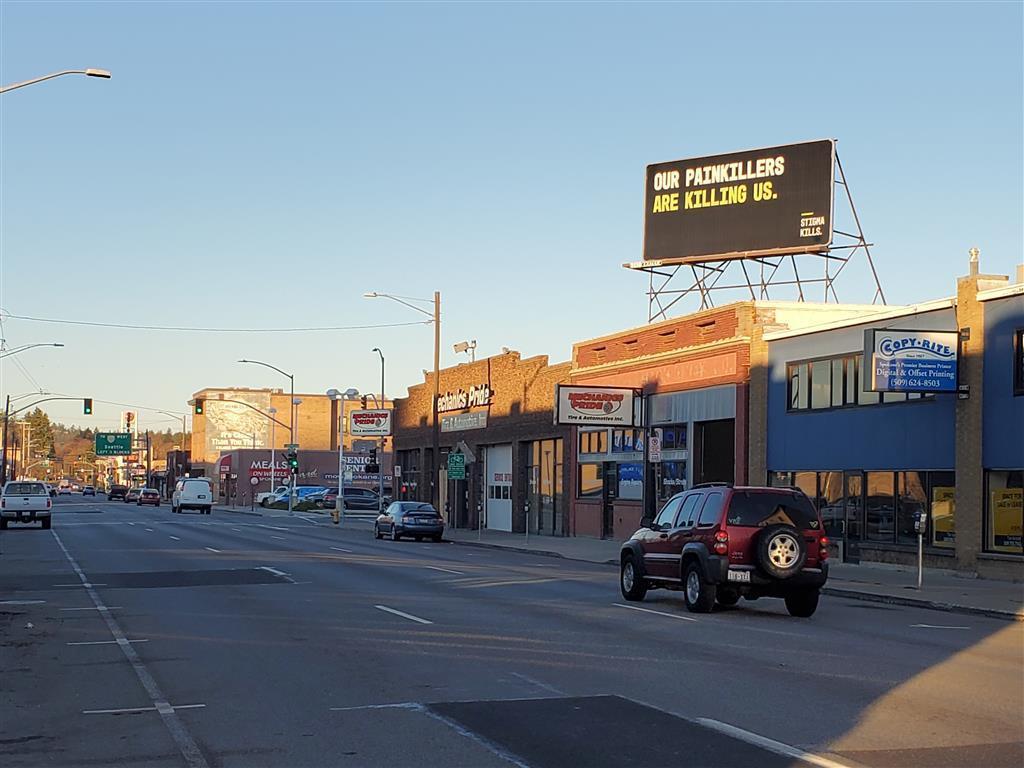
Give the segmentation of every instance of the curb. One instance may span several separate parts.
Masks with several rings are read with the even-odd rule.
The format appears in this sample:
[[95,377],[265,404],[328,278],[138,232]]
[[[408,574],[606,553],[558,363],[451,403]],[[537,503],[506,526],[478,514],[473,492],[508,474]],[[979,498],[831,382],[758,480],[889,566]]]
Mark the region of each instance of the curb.
[[445,540],[455,544],[491,549],[514,552],[561,559],[598,565],[619,565],[619,560],[594,560],[570,557],[559,552],[547,550],[535,550],[498,544],[447,538]]
[[[977,615],[1009,621],[1024,621],[1024,610],[1017,612],[980,608],[909,597],[884,595],[880,594],[826,586],[821,593],[832,596],[863,601],[905,606],[969,615]],[[607,560],[601,561],[570,557],[558,552],[546,550],[533,550],[499,544],[453,539],[446,539],[455,544],[491,549],[516,552],[556,558],[598,565],[619,565],[618,560]]]
[[263,513],[252,511],[244,511],[239,509],[235,509],[227,507],[214,507],[215,511],[228,512],[234,514],[240,514],[250,516],[264,516]]
[[1010,621],[1019,621],[1024,622],[1024,611],[1013,612],[995,609],[990,609],[946,603],[918,598],[895,596],[830,587],[822,587],[822,593],[827,595],[863,601],[920,608],[967,615],[978,615]]

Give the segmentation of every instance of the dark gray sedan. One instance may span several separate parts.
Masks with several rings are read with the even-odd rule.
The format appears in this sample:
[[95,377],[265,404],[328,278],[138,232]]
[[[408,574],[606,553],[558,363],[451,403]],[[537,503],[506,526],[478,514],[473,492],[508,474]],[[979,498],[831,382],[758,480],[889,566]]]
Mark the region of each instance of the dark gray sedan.
[[444,521],[435,508],[429,503],[406,501],[392,502],[375,522],[374,531],[375,538],[380,539],[386,534],[394,541],[400,540],[403,536],[412,537],[418,541],[428,537],[437,543],[443,539]]

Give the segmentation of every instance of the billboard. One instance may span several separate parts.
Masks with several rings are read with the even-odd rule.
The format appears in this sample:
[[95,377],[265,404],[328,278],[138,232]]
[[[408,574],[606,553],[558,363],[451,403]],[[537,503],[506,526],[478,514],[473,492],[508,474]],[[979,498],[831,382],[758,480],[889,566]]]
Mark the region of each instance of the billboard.
[[832,242],[835,141],[823,140],[648,165],[646,177],[643,260],[648,261],[697,261],[785,253],[823,252]]
[[590,386],[556,385],[555,423],[596,426],[622,426],[629,427],[635,425],[635,404],[639,399],[637,390],[625,388]]
[[392,411],[388,409],[370,409],[368,410],[354,410],[350,412],[349,434],[353,436],[388,436],[392,434]]
[[865,331],[865,362],[871,366],[864,387],[870,391],[887,392],[911,392],[952,393],[957,391],[958,332],[885,329],[870,329]]
[[215,456],[222,452],[250,448],[268,448],[270,443],[270,421],[266,415],[272,403],[270,391],[218,390],[203,390],[205,398],[205,436],[204,455]]

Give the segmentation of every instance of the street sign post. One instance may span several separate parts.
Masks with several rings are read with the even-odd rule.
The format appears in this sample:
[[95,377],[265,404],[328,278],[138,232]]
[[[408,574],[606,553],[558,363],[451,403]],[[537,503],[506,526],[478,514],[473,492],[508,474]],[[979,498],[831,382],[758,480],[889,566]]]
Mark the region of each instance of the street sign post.
[[98,456],[126,456],[132,453],[132,434],[128,432],[103,433],[99,432],[95,434],[95,454]]
[[457,453],[449,453],[448,458],[447,472],[449,480],[465,480],[466,455]]

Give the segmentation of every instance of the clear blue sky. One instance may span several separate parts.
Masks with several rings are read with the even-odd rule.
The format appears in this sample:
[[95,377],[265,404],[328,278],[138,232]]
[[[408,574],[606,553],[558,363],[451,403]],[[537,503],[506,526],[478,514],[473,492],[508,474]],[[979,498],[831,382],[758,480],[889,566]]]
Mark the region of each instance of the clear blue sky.
[[[565,361],[572,342],[642,323],[646,318],[645,277],[619,265],[640,258],[643,173],[648,162],[835,136],[891,304],[948,296],[973,244],[981,247],[983,270],[1010,274],[1022,257],[1022,4],[617,4],[23,3],[6,0],[0,7],[0,82],[9,83],[63,68],[102,67],[114,72],[110,81],[68,77],[0,96],[1,305],[12,314],[201,326],[293,326],[399,322],[417,318],[397,303],[361,299],[368,289],[423,296],[443,291],[443,366],[457,361],[450,344],[475,337],[482,356],[506,347]],[[399,396],[432,364],[430,327],[297,335],[212,335],[101,330],[9,320],[3,324],[8,345],[61,340],[65,350],[31,350],[18,357],[32,378],[5,360],[1,389],[18,394],[36,388],[177,410],[202,386],[285,384],[275,373],[233,363],[238,357],[258,357],[295,372],[299,390],[321,392],[332,386],[378,389],[377,344],[388,356],[388,393]],[[844,301],[869,300],[868,285],[856,279],[837,286]],[[99,404],[92,425],[112,427],[121,409]],[[83,422],[79,403],[49,409],[58,420]],[[165,416],[143,416],[143,426],[170,427]]]

